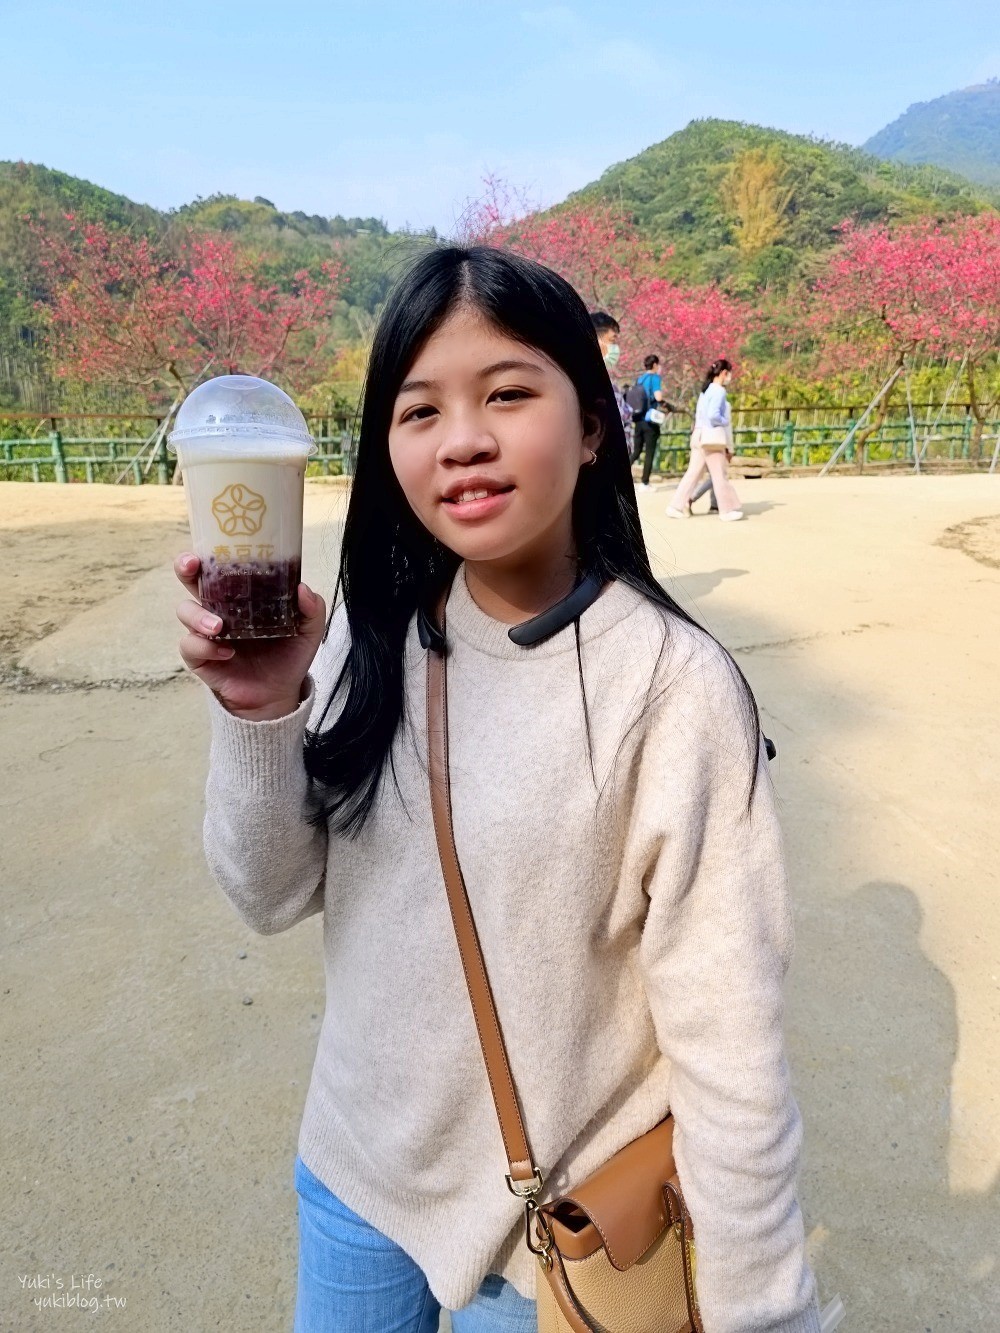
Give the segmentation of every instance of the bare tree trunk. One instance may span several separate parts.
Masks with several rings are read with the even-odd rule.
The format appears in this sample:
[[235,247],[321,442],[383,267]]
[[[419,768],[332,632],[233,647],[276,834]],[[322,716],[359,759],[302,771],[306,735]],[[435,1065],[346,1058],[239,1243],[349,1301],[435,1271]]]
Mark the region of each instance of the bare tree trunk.
[[[895,383],[882,398],[877,414],[863,429],[859,430],[855,438],[855,444],[858,475],[864,474],[865,451],[868,440],[880,430],[886,419],[896,386]],[[905,365],[905,353],[901,353],[896,364],[901,368]]]
[[[168,368],[169,372],[179,385],[185,398],[189,390],[186,382],[181,376],[178,371],[175,363],[171,362]],[[179,455],[178,455],[175,469],[171,481],[171,485],[183,485],[183,474]]]
[[978,462],[981,457],[982,449],[982,438],[986,424],[983,404],[978,399],[976,393],[976,385],[973,360],[970,355],[967,365],[966,373],[970,405],[975,422],[970,442],[970,459]]

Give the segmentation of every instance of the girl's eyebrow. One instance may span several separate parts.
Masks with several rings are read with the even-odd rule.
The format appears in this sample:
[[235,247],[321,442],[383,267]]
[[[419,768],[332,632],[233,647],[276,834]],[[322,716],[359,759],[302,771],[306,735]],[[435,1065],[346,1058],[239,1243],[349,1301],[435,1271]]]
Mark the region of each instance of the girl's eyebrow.
[[[486,379],[493,375],[513,370],[527,371],[539,374],[545,374],[544,368],[535,363],[529,361],[516,359],[508,359],[491,364],[477,373],[477,379]],[[405,380],[398,389],[399,394],[411,391],[437,390],[441,386],[437,381],[425,380]]]
[[525,370],[544,375],[544,368],[535,363],[526,360],[514,359],[507,359],[492,364],[479,372],[479,379],[485,379],[495,374],[513,370]]

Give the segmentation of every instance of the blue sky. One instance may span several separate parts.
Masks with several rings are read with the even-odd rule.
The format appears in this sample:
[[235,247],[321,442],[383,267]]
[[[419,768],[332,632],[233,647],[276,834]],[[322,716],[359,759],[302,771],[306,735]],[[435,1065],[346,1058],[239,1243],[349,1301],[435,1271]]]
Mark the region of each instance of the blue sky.
[[641,5],[630,0],[573,0],[560,4],[488,3],[484,0],[258,2],[78,0],[75,4],[0,0],[5,85],[0,128],[0,158],[40,162],[165,209],[214,192],[265,196],[285,210],[383,216],[392,226],[433,224],[447,233],[488,170],[502,176],[540,203],[552,202],[698,117],[714,115],[859,143],[911,104],[1000,73],[1000,12],[978,0],[865,0]]

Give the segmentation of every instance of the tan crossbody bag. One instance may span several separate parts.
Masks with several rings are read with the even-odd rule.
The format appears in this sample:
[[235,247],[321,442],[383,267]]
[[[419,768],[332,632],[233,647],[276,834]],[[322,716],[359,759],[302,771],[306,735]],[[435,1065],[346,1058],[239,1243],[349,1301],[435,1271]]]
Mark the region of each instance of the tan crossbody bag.
[[[673,1125],[672,1115],[626,1146],[574,1190],[542,1204],[543,1179],[528,1145],[497,1014],[454,842],[448,759],[446,668],[444,653],[431,645],[427,663],[427,720],[430,787],[435,834],[456,936],[508,1164],[507,1186],[525,1205],[526,1243],[538,1261],[537,1301],[539,1333],[704,1333],[695,1292],[693,1229],[680,1186],[672,1151]],[[438,625],[444,630],[445,595],[437,606]]]

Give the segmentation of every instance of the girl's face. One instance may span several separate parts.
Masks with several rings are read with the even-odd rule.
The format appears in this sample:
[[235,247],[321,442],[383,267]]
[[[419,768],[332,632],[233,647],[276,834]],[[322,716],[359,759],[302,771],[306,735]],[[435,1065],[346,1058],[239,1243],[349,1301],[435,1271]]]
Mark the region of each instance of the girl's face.
[[731,372],[727,370],[723,370],[717,378],[719,383],[725,387],[730,383],[732,376]]
[[572,381],[548,356],[501,333],[474,310],[458,309],[427,342],[408,371],[395,401],[389,435],[390,460],[406,499],[425,528],[463,560],[511,565],[531,560],[555,560],[573,554],[571,507],[580,467],[589,463],[600,442],[598,420],[584,419]]

